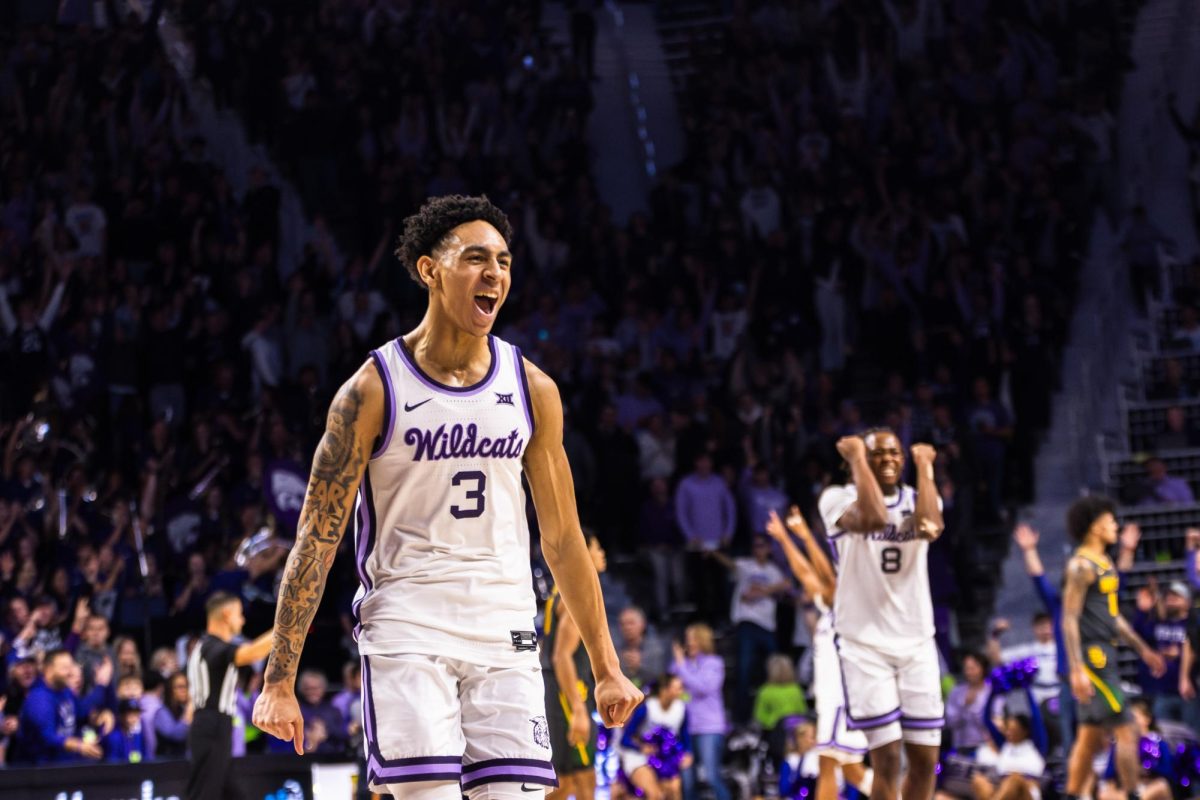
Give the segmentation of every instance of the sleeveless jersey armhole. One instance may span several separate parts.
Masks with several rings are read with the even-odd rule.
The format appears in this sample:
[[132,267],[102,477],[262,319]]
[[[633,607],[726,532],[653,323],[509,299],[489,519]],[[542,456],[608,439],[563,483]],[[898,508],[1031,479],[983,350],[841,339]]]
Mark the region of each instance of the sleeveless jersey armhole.
[[379,350],[372,350],[370,354],[384,388],[384,417],[380,435],[375,441],[371,455],[371,461],[381,457],[386,451],[392,437],[395,418],[395,390],[385,358]]
[[531,397],[525,363],[520,347],[513,345],[513,350],[516,372],[521,391],[525,414],[529,428],[529,435],[531,440],[535,430],[535,427]]

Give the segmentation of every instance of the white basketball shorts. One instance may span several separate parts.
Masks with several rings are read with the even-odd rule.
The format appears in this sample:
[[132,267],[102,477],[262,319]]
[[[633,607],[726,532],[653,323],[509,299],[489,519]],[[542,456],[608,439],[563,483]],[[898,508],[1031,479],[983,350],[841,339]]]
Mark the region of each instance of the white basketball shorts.
[[941,693],[939,660],[935,642],[931,639],[903,651],[890,652],[838,637],[836,641],[842,672],[849,729],[863,731],[872,749],[900,740],[920,745],[939,746],[944,722],[944,706]]
[[404,796],[405,784],[451,781],[455,798],[461,781],[462,794],[477,795],[490,784],[517,783],[537,788],[557,786],[544,707],[544,684],[536,657],[528,667],[489,667],[440,656],[406,654],[363,656],[362,683],[364,740],[369,787],[374,791]]
[[842,764],[858,763],[863,761],[868,748],[866,736],[861,730],[849,730],[841,672],[837,651],[831,636],[814,641],[814,684],[817,719],[817,739],[813,749],[818,755],[836,760]]

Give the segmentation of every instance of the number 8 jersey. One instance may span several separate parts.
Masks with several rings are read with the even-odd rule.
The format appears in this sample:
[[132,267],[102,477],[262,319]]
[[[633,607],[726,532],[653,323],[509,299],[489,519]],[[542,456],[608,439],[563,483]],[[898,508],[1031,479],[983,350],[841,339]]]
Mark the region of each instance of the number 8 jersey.
[[355,512],[355,554],[360,586],[352,604],[360,653],[367,655],[414,654],[439,655],[494,667],[537,663],[534,632],[535,602],[530,571],[529,533],[522,482],[522,459],[533,432],[533,410],[520,349],[489,335],[490,366],[484,378],[470,387],[450,387],[425,374],[399,338],[370,354],[385,386],[385,421],[359,489]]
[[888,524],[884,529],[864,534],[845,531],[836,524],[857,498],[856,486],[829,486],[819,498],[819,508],[831,545],[838,575],[834,606],[835,629],[840,638],[885,651],[901,651],[935,636],[927,563],[929,542],[913,532],[910,519],[915,509],[916,491],[911,487],[900,483],[894,496],[886,497]]

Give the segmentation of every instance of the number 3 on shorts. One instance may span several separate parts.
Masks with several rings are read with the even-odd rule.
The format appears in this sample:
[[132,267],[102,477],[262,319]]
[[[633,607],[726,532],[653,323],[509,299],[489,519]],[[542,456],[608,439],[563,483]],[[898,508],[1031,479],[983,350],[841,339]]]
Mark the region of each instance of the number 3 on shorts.
[[897,547],[886,547],[881,552],[881,570],[885,573],[891,574],[900,572],[901,564],[902,551]]
[[475,518],[481,516],[485,509],[485,498],[484,491],[486,487],[486,475],[479,471],[464,471],[455,474],[452,478],[452,486],[458,486],[469,481],[474,482],[475,488],[466,491],[464,499],[476,501],[474,507],[461,507],[453,504],[450,508],[450,513],[457,519]]

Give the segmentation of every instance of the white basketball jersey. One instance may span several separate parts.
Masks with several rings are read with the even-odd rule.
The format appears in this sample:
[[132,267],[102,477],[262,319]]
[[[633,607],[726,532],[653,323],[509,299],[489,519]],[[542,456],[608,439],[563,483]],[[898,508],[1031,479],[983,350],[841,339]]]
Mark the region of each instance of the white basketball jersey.
[[490,666],[537,664],[534,618],[536,612],[530,568],[529,534],[522,483],[522,459],[533,431],[533,414],[520,349],[489,335],[491,366],[483,379],[470,387],[448,387],[425,375],[399,338],[371,354],[386,389],[384,431],[368,464],[356,503],[355,544],[360,587],[353,603],[359,649],[363,655],[414,654],[441,655]]
[[877,649],[891,651],[902,650],[934,636],[934,622],[928,575],[928,540],[919,537],[906,522],[915,510],[916,493],[910,486],[900,485],[895,496],[887,499],[888,524],[884,529],[865,534],[843,531],[837,523],[857,498],[856,486],[849,485],[828,487],[820,496],[819,507],[837,562],[838,580],[834,606],[834,624],[838,636]]

